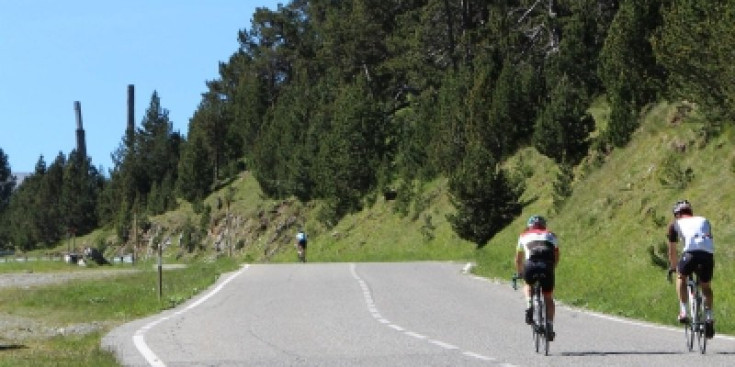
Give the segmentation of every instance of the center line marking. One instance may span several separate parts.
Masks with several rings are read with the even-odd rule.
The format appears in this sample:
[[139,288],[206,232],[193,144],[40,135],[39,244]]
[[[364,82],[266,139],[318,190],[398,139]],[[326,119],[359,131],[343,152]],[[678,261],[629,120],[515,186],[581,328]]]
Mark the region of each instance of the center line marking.
[[[372,296],[372,293],[367,284],[356,272],[356,266],[354,263],[350,265],[350,272],[361,288],[363,294],[364,300],[368,307],[369,311],[375,320],[395,330],[401,331],[406,335],[418,339],[425,340],[429,343],[448,350],[459,350],[460,348],[454,345],[441,341],[433,339],[429,339],[427,336],[411,331],[407,330],[389,321],[381,316]],[[496,361],[496,358],[491,357],[468,351],[461,351],[463,356],[484,361]],[[509,366],[513,365],[505,364]]]

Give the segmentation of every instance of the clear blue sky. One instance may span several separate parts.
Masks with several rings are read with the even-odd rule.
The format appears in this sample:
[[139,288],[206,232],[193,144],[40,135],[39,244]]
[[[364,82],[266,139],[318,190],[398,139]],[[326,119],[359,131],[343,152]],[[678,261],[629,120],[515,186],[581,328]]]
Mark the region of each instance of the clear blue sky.
[[250,28],[252,15],[257,6],[276,10],[278,3],[287,4],[287,0],[67,0],[1,0],[0,5],[0,148],[7,154],[13,173],[32,172],[40,156],[50,165],[60,151],[67,155],[76,147],[76,120],[73,102],[80,101],[88,154],[96,167],[102,166],[105,176],[112,167],[110,155],[120,145],[127,123],[127,85],[135,85],[135,124],[139,126],[154,90],[158,92],[162,107],[167,109],[175,130],[186,136],[188,123],[206,90],[205,81],[219,78],[218,63],[227,60],[238,48],[237,31]]

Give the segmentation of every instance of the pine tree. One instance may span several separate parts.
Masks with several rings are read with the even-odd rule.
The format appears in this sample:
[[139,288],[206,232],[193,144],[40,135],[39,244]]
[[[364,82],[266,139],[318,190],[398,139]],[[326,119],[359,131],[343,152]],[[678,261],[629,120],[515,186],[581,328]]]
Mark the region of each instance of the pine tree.
[[15,187],[16,183],[16,178],[12,174],[12,173],[8,157],[0,147],[0,216],[3,213],[9,204],[10,199],[12,192]]
[[735,119],[735,87],[732,81],[735,80],[735,70],[732,66],[733,60],[732,48],[735,43],[735,4],[731,1],[715,1],[707,2],[690,0],[668,1],[663,11],[664,17],[663,26],[658,29],[652,41],[656,59],[666,69],[669,83],[667,94],[673,98],[690,100],[702,106],[701,110],[715,121],[725,121]]
[[534,146],[543,154],[553,159],[558,163],[567,161],[573,164],[577,162],[586,155],[589,147],[590,134],[594,127],[594,119],[585,111],[586,106],[582,88],[572,85],[567,77],[563,76],[555,85],[548,100],[538,118],[533,136]]
[[470,147],[459,168],[450,176],[449,183],[450,198],[457,212],[447,217],[455,233],[462,238],[476,244],[478,248],[485,246],[492,237],[506,226],[517,216],[521,213],[522,207],[519,201],[521,193],[517,188],[511,186],[511,182],[503,169],[499,165],[497,160],[481,145],[474,143]]
[[16,184],[16,177],[12,175],[12,172],[8,158],[8,157],[0,147],[0,243],[6,244],[9,239],[9,222],[7,213],[13,191]]
[[620,7],[611,25],[600,56],[600,74],[606,90],[611,107],[611,114],[606,139],[615,146],[624,146],[638,125],[636,111],[646,104],[655,100],[662,88],[664,77],[662,67],[656,63],[649,38],[661,23],[659,11],[661,0],[625,0],[620,3]]
[[181,157],[179,161],[178,174],[178,180],[176,184],[177,192],[187,200],[191,202],[205,198],[213,189],[214,180],[212,159],[210,159],[204,144],[202,135],[195,130],[189,131],[189,139],[183,143]]

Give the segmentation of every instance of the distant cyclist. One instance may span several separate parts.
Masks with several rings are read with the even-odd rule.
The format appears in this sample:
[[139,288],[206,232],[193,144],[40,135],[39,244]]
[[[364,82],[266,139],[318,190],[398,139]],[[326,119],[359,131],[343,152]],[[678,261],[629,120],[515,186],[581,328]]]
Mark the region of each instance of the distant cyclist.
[[[680,200],[674,206],[672,211],[675,218],[668,226],[667,233],[670,270],[678,272],[677,283],[677,292],[680,303],[678,319],[680,323],[687,323],[688,319],[686,306],[688,296],[686,286],[686,278],[693,273],[697,273],[704,298],[705,318],[705,336],[711,339],[714,335],[714,320],[712,315],[713,293],[711,287],[714,265],[714,244],[710,221],[702,216],[695,216],[688,200]],[[677,244],[680,240],[684,243],[681,258],[677,257]]]
[[297,239],[296,245],[298,252],[299,261],[306,262],[307,237],[307,236],[303,230],[299,230],[299,231],[296,236],[296,241]]
[[557,237],[546,228],[546,220],[542,216],[534,215],[528,219],[526,229],[519,237],[515,259],[516,273],[525,280],[524,290],[527,306],[525,313],[525,320],[527,324],[533,324],[533,309],[530,286],[539,275],[544,275],[540,280],[546,308],[549,336],[549,341],[553,341],[555,334],[553,330],[553,323],[555,312],[555,306],[553,296],[553,292],[555,284],[555,269],[559,261],[559,250]]

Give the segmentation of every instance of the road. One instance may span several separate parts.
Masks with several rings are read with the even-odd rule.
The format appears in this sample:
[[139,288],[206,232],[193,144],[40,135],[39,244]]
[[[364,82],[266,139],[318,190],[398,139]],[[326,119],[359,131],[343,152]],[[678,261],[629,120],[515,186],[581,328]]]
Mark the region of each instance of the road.
[[513,291],[508,282],[498,283],[463,273],[463,264],[435,262],[416,263],[298,264],[248,265],[237,272],[223,276],[213,289],[179,308],[118,327],[103,339],[103,347],[114,351],[125,366],[396,366],[562,366],[567,367],[590,366],[735,366],[735,338],[719,335],[709,341],[707,355],[685,352],[682,330],[596,314],[566,307],[558,307],[556,323],[557,340],[552,343],[549,357],[536,354],[532,349],[530,328],[523,323],[524,300],[520,291]]

